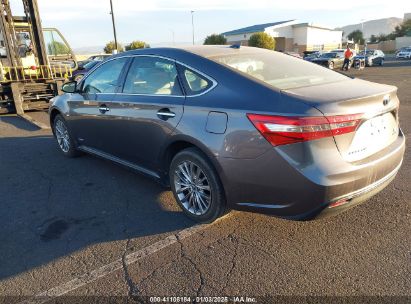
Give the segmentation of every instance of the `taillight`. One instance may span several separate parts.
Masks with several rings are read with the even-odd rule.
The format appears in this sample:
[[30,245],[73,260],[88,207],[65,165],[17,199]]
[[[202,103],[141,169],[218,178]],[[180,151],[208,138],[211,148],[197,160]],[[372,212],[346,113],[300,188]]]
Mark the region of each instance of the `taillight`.
[[249,119],[258,130],[271,144],[275,146],[288,144],[312,140],[349,133],[355,131],[358,125],[360,124],[363,114],[342,115],[334,116],[310,117],[301,117],[277,116],[254,114],[246,114]]

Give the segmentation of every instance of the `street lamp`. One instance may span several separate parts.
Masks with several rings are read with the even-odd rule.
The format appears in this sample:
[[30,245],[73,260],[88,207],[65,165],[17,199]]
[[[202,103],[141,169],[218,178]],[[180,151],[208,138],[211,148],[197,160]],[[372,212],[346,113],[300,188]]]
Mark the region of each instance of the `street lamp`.
[[192,10],[191,12],[192,26],[192,41],[193,45],[195,44],[194,33],[194,18],[193,16],[195,11]]
[[175,45],[175,33],[173,29],[169,29],[172,34],[172,45]]
[[118,46],[116,30],[115,23],[115,19],[114,15],[113,8],[112,0],[110,0],[110,9],[111,7],[110,13],[112,17],[112,21],[114,37],[115,50],[113,52],[115,55],[118,51]]

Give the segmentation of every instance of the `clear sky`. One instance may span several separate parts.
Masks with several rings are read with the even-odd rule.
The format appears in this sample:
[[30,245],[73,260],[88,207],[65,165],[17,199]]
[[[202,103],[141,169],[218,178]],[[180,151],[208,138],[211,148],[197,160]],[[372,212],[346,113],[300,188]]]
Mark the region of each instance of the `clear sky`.
[[[125,43],[135,40],[142,40],[153,45],[160,44],[171,44],[173,40],[173,33],[176,44],[191,41],[191,10],[194,10],[195,39],[199,44],[209,34],[222,32],[254,24],[296,19],[302,22],[311,22],[331,27],[336,27],[356,23],[367,20],[391,17],[403,17],[405,12],[411,12],[411,0],[355,0],[351,1],[331,0],[292,0],[286,1],[264,0],[145,0],[113,0],[117,28],[118,40]],[[43,26],[59,28],[73,48],[103,45],[113,37],[110,12],[110,0],[38,0]],[[21,9],[20,0],[11,0],[13,8],[18,11]]]

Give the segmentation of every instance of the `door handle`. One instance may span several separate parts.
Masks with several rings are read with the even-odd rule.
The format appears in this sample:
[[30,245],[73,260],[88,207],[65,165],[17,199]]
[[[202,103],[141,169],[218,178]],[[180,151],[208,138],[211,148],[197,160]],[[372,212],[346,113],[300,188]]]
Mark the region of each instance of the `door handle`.
[[109,111],[111,109],[104,104],[102,104],[101,106],[100,104],[99,111],[103,114]]
[[168,109],[162,109],[157,112],[157,116],[161,119],[166,119],[164,120],[175,117],[177,115],[173,112],[172,112]]

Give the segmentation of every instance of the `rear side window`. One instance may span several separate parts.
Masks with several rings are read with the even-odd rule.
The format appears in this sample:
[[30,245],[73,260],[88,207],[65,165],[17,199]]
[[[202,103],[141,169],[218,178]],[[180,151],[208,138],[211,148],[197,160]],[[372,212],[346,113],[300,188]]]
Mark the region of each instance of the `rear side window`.
[[162,95],[182,96],[182,94],[178,79],[177,69],[174,62],[163,58],[138,56],[134,58],[126,78],[123,90],[123,93],[128,94]]
[[[305,61],[295,57],[269,50],[249,48],[245,48],[237,51],[225,54],[212,56],[208,58],[220,64],[236,70],[249,76],[264,82],[273,87],[280,90],[284,90],[301,87],[308,86],[318,85],[348,80],[351,79],[346,76],[330,70],[319,65]],[[338,58],[337,52],[331,52],[325,53],[320,58]]]
[[120,76],[123,69],[129,58],[124,57],[122,58],[116,59],[109,61],[105,63],[100,66],[95,70],[84,80],[83,85],[83,92],[88,93],[115,93],[119,85]]
[[183,67],[183,72],[182,72],[184,79],[186,91],[187,95],[196,95],[202,93],[206,91],[212,86],[212,82],[208,79],[201,75],[187,68]]

